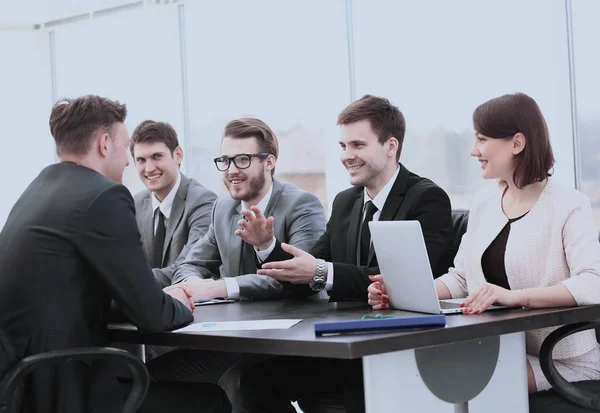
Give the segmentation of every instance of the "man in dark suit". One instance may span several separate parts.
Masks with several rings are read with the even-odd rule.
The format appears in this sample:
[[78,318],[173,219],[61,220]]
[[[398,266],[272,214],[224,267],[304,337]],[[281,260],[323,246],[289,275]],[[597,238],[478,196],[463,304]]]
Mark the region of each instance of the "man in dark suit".
[[[0,235],[0,329],[6,339],[2,346],[10,350],[1,354],[0,366],[7,368],[24,357],[45,351],[87,346],[105,346],[107,342],[107,324],[111,300],[140,330],[148,333],[173,329],[193,321],[190,293],[183,287],[162,291],[154,279],[143,250],[136,224],[133,200],[128,190],[121,184],[123,171],[128,163],[129,136],[125,126],[126,106],[108,99],[92,95],[70,100],[62,100],[52,108],[50,127],[60,162],[45,168],[24,192],[14,206]],[[27,380],[21,393],[12,396],[13,409],[31,412],[65,412],[98,411],[112,408],[113,397],[105,395],[107,382],[100,380],[100,365],[75,363],[66,371],[50,367],[36,370]]]
[[131,151],[137,172],[147,189],[135,195],[136,219],[148,260],[157,281],[164,287],[168,286],[178,264],[183,261],[192,245],[206,233],[210,223],[212,206],[216,196],[213,192],[203,186],[199,182],[184,175],[179,169],[183,159],[183,151],[179,144],[176,132],[170,124],[146,120],[136,127],[131,136]]
[[[371,283],[369,276],[379,272],[367,222],[374,220],[418,220],[421,224],[428,253],[434,275],[439,276],[448,268],[442,260],[449,245],[452,227],[450,202],[446,193],[431,181],[410,172],[399,162],[405,131],[405,121],[401,112],[386,99],[367,95],[343,109],[338,119],[342,134],[340,144],[342,151],[341,161],[348,171],[353,187],[338,194],[333,204],[332,213],[325,232],[309,254],[286,244],[281,245],[282,250],[294,256],[291,260],[265,263],[258,273],[296,284],[305,285],[307,291],[327,291],[332,301],[367,300],[367,287]],[[242,379],[243,405],[250,412],[294,412],[289,400],[314,397],[327,392],[344,393],[347,412],[364,412],[361,360],[351,362],[331,360],[284,357],[270,360],[253,368]],[[317,381],[324,384],[319,386],[313,385]]]
[[[298,287],[286,282],[282,283],[268,276],[255,274],[262,263],[286,258],[290,255],[276,247],[282,242],[287,242],[302,250],[309,250],[323,233],[326,221],[323,207],[317,197],[289,183],[283,183],[273,178],[278,155],[278,144],[276,136],[269,126],[256,118],[244,118],[230,121],[225,128],[221,148],[221,155],[215,159],[215,165],[223,174],[224,183],[229,193],[219,196],[214,205],[210,227],[206,235],[193,246],[185,260],[176,270],[172,282],[176,285],[185,285],[191,288],[194,299],[206,301],[215,298],[248,299],[279,298],[294,295]],[[238,371],[253,358],[247,357],[240,365],[241,355],[233,353],[200,351],[180,349],[166,353],[150,361],[147,365],[153,377],[167,381],[190,381],[219,383],[226,391],[235,412],[239,411],[238,400]],[[247,233],[248,229],[259,221],[268,222],[270,230],[267,237],[259,242]]]

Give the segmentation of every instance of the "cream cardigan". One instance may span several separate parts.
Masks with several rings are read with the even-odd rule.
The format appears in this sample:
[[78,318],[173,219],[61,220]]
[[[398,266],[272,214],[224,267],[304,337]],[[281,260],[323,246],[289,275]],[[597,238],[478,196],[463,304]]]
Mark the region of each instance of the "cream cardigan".
[[[505,266],[509,285],[512,290],[536,287],[550,286],[561,283],[568,288],[578,305],[600,304],[600,245],[589,199],[577,190],[566,188],[550,178],[537,201],[527,215],[512,224],[505,252]],[[495,186],[484,189],[477,194],[470,212],[467,232],[463,237],[455,261],[455,267],[439,279],[449,288],[453,298],[461,298],[476,291],[485,281],[481,264],[482,255],[508,221],[501,208],[502,187]],[[553,359],[563,359],[579,356],[598,346],[594,330],[575,334],[561,341],[555,348]],[[527,354],[538,356],[542,342],[554,328],[527,331],[526,336]]]

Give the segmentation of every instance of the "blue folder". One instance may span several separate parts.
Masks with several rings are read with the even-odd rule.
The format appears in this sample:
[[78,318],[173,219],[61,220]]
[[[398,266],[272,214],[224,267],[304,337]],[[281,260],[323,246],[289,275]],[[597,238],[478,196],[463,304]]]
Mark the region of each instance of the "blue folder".
[[351,320],[328,322],[316,322],[314,325],[316,336],[321,336],[325,334],[337,334],[363,332],[371,332],[402,329],[408,329],[425,327],[446,326],[446,315],[441,314],[437,315],[430,315],[410,317],[397,317],[359,320]]

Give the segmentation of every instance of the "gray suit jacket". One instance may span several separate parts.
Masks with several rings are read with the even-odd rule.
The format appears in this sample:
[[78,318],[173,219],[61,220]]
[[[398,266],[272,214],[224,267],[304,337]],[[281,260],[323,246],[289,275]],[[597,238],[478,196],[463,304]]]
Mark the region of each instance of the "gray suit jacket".
[[[207,232],[210,223],[212,206],[217,197],[213,192],[203,186],[198,182],[181,174],[181,182],[173,203],[171,213],[166,225],[166,233],[163,254],[163,268],[153,268],[154,277],[163,287],[170,285],[170,281],[177,265],[184,260],[191,246]],[[151,192],[146,190],[139,193],[134,197],[137,223],[148,260],[150,264],[153,256],[153,246],[154,228]]]
[[[193,246],[185,260],[176,270],[172,282],[180,282],[191,276],[218,279],[220,273],[227,277],[235,277],[240,287],[241,298],[263,298],[280,297],[293,294],[295,286],[287,283],[282,284],[270,277],[257,274],[242,274],[242,259],[255,260],[256,255],[252,246],[243,246],[244,241],[233,233],[239,228],[238,222],[241,218],[241,202],[233,200],[228,194],[219,197],[215,203],[210,227],[206,235]],[[278,244],[285,242],[306,251],[310,250],[324,232],[326,221],[323,207],[315,195],[302,190],[295,185],[274,180],[272,193],[264,215],[274,217],[274,233]],[[276,248],[265,262],[291,258],[285,253],[281,254],[281,248]],[[252,257],[242,257],[244,249]],[[218,269],[223,264],[221,273]]]

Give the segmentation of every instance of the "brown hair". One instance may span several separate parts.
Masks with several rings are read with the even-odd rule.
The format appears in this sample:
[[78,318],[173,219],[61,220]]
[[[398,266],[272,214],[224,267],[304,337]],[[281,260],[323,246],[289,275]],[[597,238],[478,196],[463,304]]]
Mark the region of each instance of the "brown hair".
[[[272,129],[261,120],[254,118],[240,118],[229,122],[225,127],[223,137],[240,138],[249,138],[253,137],[258,140],[261,152],[265,152],[274,155],[276,159],[278,156],[278,141],[276,136]],[[271,175],[274,176],[275,168],[271,169]]]
[[131,146],[130,148],[132,156],[134,156],[134,148],[136,143],[164,143],[168,148],[172,155],[175,150],[179,145],[177,134],[174,128],[169,123],[163,122],[158,122],[151,120],[145,120],[136,127],[133,132],[131,138]]
[[506,138],[511,138],[518,133],[522,133],[526,139],[525,148],[516,156],[513,180],[516,186],[520,189],[535,182],[542,181],[552,175],[551,170],[555,161],[549,137],[547,125],[539,107],[534,99],[523,93],[507,94],[490,100],[477,107],[473,114],[473,124],[476,132],[487,137],[499,139]]
[[338,116],[337,125],[343,125],[367,119],[371,122],[371,127],[378,138],[379,143],[383,145],[388,139],[392,137],[396,138],[399,144],[396,155],[396,160],[399,160],[403,144],[406,128],[405,118],[399,109],[395,106],[387,99],[370,95],[366,95],[361,98],[353,102],[344,109]]
[[124,123],[127,113],[126,105],[106,98],[94,95],[88,95],[73,99],[67,98],[61,99],[53,106],[49,121],[51,133],[56,143],[57,155],[68,154],[81,156],[87,154],[94,134],[99,130],[110,134],[115,123]]

